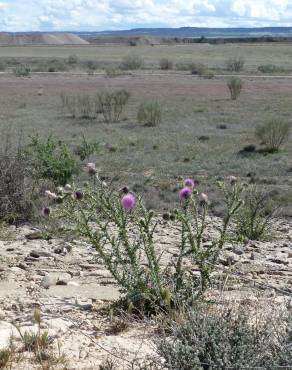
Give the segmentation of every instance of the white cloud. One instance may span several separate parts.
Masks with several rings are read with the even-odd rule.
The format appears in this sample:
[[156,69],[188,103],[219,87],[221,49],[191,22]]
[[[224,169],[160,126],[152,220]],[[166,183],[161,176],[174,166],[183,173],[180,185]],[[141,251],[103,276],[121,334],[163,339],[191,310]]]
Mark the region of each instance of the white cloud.
[[0,30],[16,31],[33,30],[86,30],[119,29],[138,27],[165,26],[173,27],[184,26],[214,27],[247,26],[291,25],[292,13],[292,0],[69,0],[0,0]]

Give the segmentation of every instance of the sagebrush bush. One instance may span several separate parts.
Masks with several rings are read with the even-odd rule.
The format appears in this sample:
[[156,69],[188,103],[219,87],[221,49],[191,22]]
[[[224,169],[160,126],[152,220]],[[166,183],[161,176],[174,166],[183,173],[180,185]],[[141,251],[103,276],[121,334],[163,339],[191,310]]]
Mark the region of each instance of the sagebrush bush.
[[79,156],[80,160],[83,161],[86,159],[88,159],[91,155],[95,154],[99,151],[100,147],[98,142],[94,141],[90,142],[86,139],[84,135],[82,135],[82,142],[78,145],[76,147],[74,151],[74,154]]
[[[73,189],[72,193],[64,192],[62,196],[62,204],[51,214],[55,220],[60,222],[61,227],[72,235],[76,234],[88,240],[96,250],[100,261],[111,274],[123,295],[122,301],[128,310],[136,309],[149,313],[159,309],[167,310],[172,307],[180,306],[182,302],[187,305],[191,304],[206,290],[210,283],[211,276],[228,234],[228,224],[241,206],[240,195],[243,189],[237,184],[230,185],[218,184],[223,191],[227,208],[218,235],[207,250],[203,245],[207,223],[208,203],[208,198],[206,194],[198,194],[194,188],[195,184],[190,178],[185,181],[185,186],[179,193],[181,208],[173,212],[171,218],[175,219],[181,231],[181,239],[178,245],[178,250],[167,266],[162,266],[160,262],[161,256],[155,241],[155,236],[157,221],[154,212],[146,209],[141,199],[132,194],[125,188],[121,191],[113,191],[95,175],[96,171],[94,164],[89,162],[88,167],[89,173],[93,175],[93,186],[88,184],[82,189]],[[195,265],[199,275],[193,274],[190,264]]]
[[42,138],[37,135],[32,137],[30,142],[25,149],[25,156],[33,169],[33,176],[37,179],[47,179],[53,181],[55,185],[65,185],[72,179],[73,175],[78,174],[80,168],[80,164],[71,152],[69,146],[63,141],[56,138],[51,135],[48,137]]
[[99,62],[92,61],[90,60],[86,62],[86,69],[87,67],[88,71],[92,71],[93,72],[97,70],[99,66],[98,63]]
[[12,153],[0,154],[0,219],[9,223],[29,221],[35,216],[35,205],[33,197],[34,193],[34,189],[32,180],[29,175],[29,167],[23,158],[19,157],[18,154]]
[[255,133],[256,137],[260,140],[262,145],[264,145],[266,151],[271,152],[277,152],[285,141],[288,141],[290,132],[290,124],[286,120],[279,118],[275,118],[268,121],[260,126],[258,126]]
[[285,68],[271,64],[264,64],[266,65],[261,65],[258,67],[258,71],[264,73],[283,73],[285,72]]
[[146,126],[156,126],[160,124],[162,119],[162,108],[160,103],[156,101],[151,101],[149,102],[141,103],[138,108],[137,117],[138,122],[142,123]]
[[60,98],[61,96],[62,106],[73,118],[84,119],[89,119],[96,118],[97,114],[97,106],[96,108],[97,102],[93,96],[85,95],[67,95],[61,92]]
[[272,225],[272,221],[276,211],[278,210],[274,203],[271,199],[271,194],[264,190],[260,189],[256,186],[253,185],[248,188],[245,193],[244,198],[244,203],[237,215],[235,219],[236,228],[236,232],[239,238],[247,238],[253,240],[261,240],[265,238],[271,234]]
[[192,63],[190,66],[190,68],[191,74],[201,76],[205,75],[208,71],[208,67],[203,64],[199,63]]
[[13,70],[13,74],[18,77],[28,77],[30,75],[31,71],[30,67],[21,65],[16,67]]
[[239,308],[237,312],[233,309],[220,309],[203,304],[195,306],[193,310],[188,313],[182,322],[170,324],[170,333],[157,343],[157,355],[161,358],[160,369],[171,370],[197,370],[214,369],[218,370],[235,369],[259,369],[272,370],[289,367],[292,359],[291,330],[291,315],[270,317],[268,320],[263,318],[252,321],[254,314],[246,308]]
[[143,60],[141,57],[135,54],[131,54],[124,57],[120,65],[120,69],[125,70],[134,70],[141,69],[143,66],[144,65]]
[[100,111],[103,115],[105,122],[109,123],[112,122],[118,122],[127,104],[130,97],[130,93],[123,89],[122,90],[110,91],[102,91],[97,93],[96,98]]
[[184,62],[180,62],[176,63],[175,67],[176,67],[177,70],[182,71],[191,71],[193,66],[195,65],[193,64],[195,63],[186,61]]
[[68,64],[72,65],[76,65],[79,61],[78,57],[74,54],[73,54],[69,56],[67,61],[68,63]]
[[0,71],[2,72],[6,70],[6,66],[5,62],[1,61],[0,62]]
[[244,67],[245,61],[243,57],[232,57],[228,59],[227,59],[225,63],[226,65],[226,69],[229,71],[234,72],[238,72],[242,71]]
[[237,100],[239,97],[241,93],[243,86],[243,82],[240,78],[234,77],[233,77],[228,80],[227,85],[230,92],[231,98],[233,100]]
[[47,65],[46,67],[48,72],[64,72],[68,70],[68,66],[66,62],[64,60],[56,59],[58,58],[48,59]]
[[160,69],[165,70],[171,70],[173,67],[173,63],[170,59],[166,58],[162,58],[159,63]]

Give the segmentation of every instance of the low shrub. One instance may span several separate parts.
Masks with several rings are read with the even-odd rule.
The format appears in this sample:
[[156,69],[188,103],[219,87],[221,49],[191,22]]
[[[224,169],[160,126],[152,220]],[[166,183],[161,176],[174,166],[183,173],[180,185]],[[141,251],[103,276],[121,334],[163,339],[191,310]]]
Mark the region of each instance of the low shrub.
[[47,64],[47,71],[50,72],[64,72],[68,70],[68,66],[65,62],[65,61],[58,59],[50,59]]
[[115,69],[117,68],[111,67],[109,67],[105,69],[105,73],[107,77],[112,78],[119,76],[122,73],[117,71],[119,70]]
[[241,93],[243,86],[243,81],[239,78],[233,77],[229,79],[227,85],[230,92],[231,98],[233,100],[237,100]]
[[290,124],[283,119],[279,118],[275,118],[268,121],[262,125],[257,127],[255,134],[256,137],[260,140],[262,145],[264,145],[264,150],[268,152],[277,152],[286,140],[288,142],[290,131]]
[[86,139],[84,135],[82,135],[82,141],[75,149],[74,154],[79,156],[80,160],[83,161],[87,159],[92,155],[97,153],[99,150],[99,143],[95,142],[90,142]]
[[29,76],[31,71],[30,67],[21,65],[22,66],[15,67],[13,70],[13,74],[18,77],[27,77]]
[[134,70],[141,69],[143,66],[143,59],[139,56],[135,54],[131,54],[124,57],[120,65],[120,69],[125,70]]
[[156,126],[161,123],[162,117],[162,108],[159,102],[155,101],[156,102],[149,102],[141,103],[138,109],[137,118],[138,121],[146,126]]
[[90,61],[90,60],[86,62],[86,66],[89,71],[93,71],[93,72],[97,70],[99,66],[97,62],[93,61]]
[[245,61],[243,57],[231,57],[225,61],[226,69],[229,71],[234,72],[238,72],[242,71],[244,67]]
[[96,101],[98,105],[98,108],[103,115],[105,122],[109,123],[112,122],[118,122],[127,104],[131,94],[127,91],[122,89],[123,90],[117,90],[112,92],[108,91],[102,91],[97,93],[96,97]]
[[96,118],[97,114],[96,114],[98,109],[96,105],[97,103],[94,98],[88,95],[67,95],[62,92],[60,96],[62,103],[62,107],[74,118],[85,119],[89,119]]
[[200,63],[192,63],[190,66],[190,68],[191,74],[195,75],[202,76],[206,74],[208,70],[208,67]]
[[0,71],[3,72],[6,70],[6,64],[2,61],[0,61]]
[[[158,221],[153,211],[146,209],[141,199],[130,193],[126,187],[121,191],[114,191],[95,175],[96,169],[94,163],[89,163],[87,167],[89,172],[93,177],[93,185],[88,184],[82,189],[73,189],[72,193],[64,192],[62,196],[62,203],[50,214],[65,232],[69,232],[71,236],[76,234],[88,240],[96,250],[98,258],[104,266],[111,274],[123,295],[121,302],[129,311],[138,310],[149,314],[159,309],[168,310],[173,307],[180,306],[182,301],[186,305],[192,304],[207,288],[211,281],[211,276],[228,234],[228,224],[241,206],[240,196],[242,189],[240,184],[218,184],[223,193],[227,207],[218,236],[213,239],[211,245],[206,249],[203,244],[206,230],[209,199],[206,194],[198,194],[195,188],[195,182],[190,179],[185,180],[184,187],[179,193],[181,204],[180,209],[174,211],[168,218],[176,220],[181,233],[181,239],[178,245],[177,253],[173,254],[170,263],[166,266],[160,265],[161,255],[155,241],[156,226]],[[192,268],[195,264],[198,274],[194,274]]]
[[173,67],[173,62],[167,58],[162,58],[164,59],[161,59],[159,63],[160,69],[165,70],[171,70]]
[[291,339],[291,314],[266,318],[257,318],[252,322],[254,315],[251,311],[240,306],[237,312],[231,308],[219,309],[206,304],[195,305],[193,310],[188,312],[184,319],[177,323],[173,322],[168,330],[170,334],[157,342],[157,352],[161,360],[159,369],[169,370],[195,370],[214,369],[218,370],[235,369],[261,369],[272,370],[280,368],[288,368],[291,363],[292,354]]
[[272,224],[273,219],[276,212],[277,208],[271,198],[271,194],[264,190],[260,190],[255,186],[253,185],[246,190],[244,198],[244,204],[240,210],[237,214],[235,222],[236,226],[236,232],[239,239],[246,238],[253,240],[261,240],[267,237],[271,234]]
[[67,62],[69,65],[74,65],[78,64],[79,60],[77,56],[74,54],[73,54],[69,56]]
[[30,142],[25,149],[25,156],[30,162],[31,166],[33,169],[33,175],[37,180],[42,179],[47,179],[53,181],[55,185],[64,185],[71,181],[73,175],[78,174],[80,166],[79,163],[71,152],[68,145],[63,141],[56,138],[51,135],[45,138],[42,138],[37,135],[32,137]]
[[176,69],[180,71],[191,71],[192,67],[194,64],[193,62],[189,62],[185,61],[187,62],[182,62],[176,63]]
[[35,195],[33,182],[29,174],[29,167],[24,159],[17,154],[9,152],[11,153],[5,153],[0,155],[0,220],[10,223],[24,222],[32,220],[35,214],[35,201],[34,197]]
[[258,71],[264,73],[282,73],[286,72],[285,68],[271,64],[264,64],[266,65],[261,65],[258,67]]

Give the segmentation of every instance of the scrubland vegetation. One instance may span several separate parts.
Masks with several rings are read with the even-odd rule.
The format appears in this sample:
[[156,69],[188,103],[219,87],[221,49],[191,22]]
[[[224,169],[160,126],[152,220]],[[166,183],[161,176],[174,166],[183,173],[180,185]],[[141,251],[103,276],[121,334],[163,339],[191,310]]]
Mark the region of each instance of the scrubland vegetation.
[[[249,55],[239,56],[235,53],[227,59],[220,55],[221,64],[195,55],[192,61],[170,54],[155,60],[157,76],[145,73],[154,66],[139,53],[139,46],[135,50],[112,60],[112,65],[104,66],[103,75],[68,76],[34,76],[35,62],[13,66],[12,75],[0,77],[7,88],[0,101],[1,142],[0,171],[0,222],[17,225],[29,222],[41,227],[43,238],[77,239],[87,243],[95,249],[98,261],[114,281],[122,296],[109,307],[111,315],[126,314],[140,320],[154,320],[159,327],[154,340],[156,352],[144,365],[132,363],[132,369],[160,369],[179,370],[259,368],[266,369],[288,368],[291,363],[291,318],[287,312],[266,318],[237,306],[225,309],[212,296],[221,284],[216,273],[225,245],[250,240],[264,241],[274,239],[273,222],[276,217],[292,217],[292,199],[291,92],[292,80],[258,80],[236,76],[250,67]],[[37,334],[20,333],[25,348],[34,354],[38,362],[43,365],[50,357],[55,365],[66,365],[64,356],[51,357],[49,332],[41,330],[41,318],[36,310]],[[42,64],[47,72],[81,70],[93,72],[101,68],[100,61],[81,58],[77,52],[64,59]],[[159,250],[157,226],[161,220],[180,231],[175,253]],[[0,367],[8,366],[16,354],[12,347],[0,352]],[[283,70],[271,64],[259,64],[252,73],[274,73]],[[115,364],[108,359],[99,369],[115,369]],[[215,78],[222,71],[226,74],[232,72],[232,78]],[[2,57],[1,70],[13,65]],[[215,231],[211,238],[207,232],[210,228]]]

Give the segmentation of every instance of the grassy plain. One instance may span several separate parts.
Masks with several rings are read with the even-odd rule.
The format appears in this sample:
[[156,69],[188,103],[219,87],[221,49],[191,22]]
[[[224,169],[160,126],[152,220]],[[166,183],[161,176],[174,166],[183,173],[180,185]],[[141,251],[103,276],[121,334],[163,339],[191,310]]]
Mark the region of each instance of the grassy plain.
[[[241,176],[245,181],[256,183],[271,190],[281,199],[284,214],[292,216],[292,142],[291,138],[278,153],[265,155],[259,152],[240,154],[243,147],[253,144],[260,148],[254,134],[257,125],[273,117],[283,117],[291,122],[292,79],[286,78],[272,79],[248,77],[244,79],[244,89],[238,101],[231,101],[225,78],[203,79],[185,72],[180,74],[168,73],[161,74],[156,71],[152,75],[143,71],[111,78],[102,75],[82,76],[66,74],[32,75],[26,79],[6,74],[0,75],[0,124],[2,138],[9,132],[17,139],[20,135],[25,142],[29,135],[37,133],[44,135],[51,133],[66,140],[74,146],[81,141],[81,134],[100,143],[100,151],[94,159],[103,175],[118,186],[129,184],[137,191],[144,194],[149,206],[160,209],[171,207],[177,200],[177,184],[179,176],[190,176],[201,180],[200,189],[210,192],[215,211],[220,212],[220,205],[216,198],[215,185],[205,189],[206,183],[214,184],[216,179],[229,175]],[[207,45],[189,45],[128,47],[124,46],[0,47],[0,58],[66,58],[73,54],[85,61],[89,60],[119,64],[123,57],[131,53],[141,56],[149,67],[157,67],[160,58],[167,57],[176,63],[186,61],[201,62],[213,68],[223,68],[226,58],[236,55],[244,55],[246,62],[244,72],[256,71],[258,65],[270,63],[292,69],[292,45],[279,44]],[[104,88],[115,89],[124,88],[132,94],[123,122],[107,124],[99,120],[72,119],[61,107],[60,93],[75,94],[93,94]],[[146,100],[159,100],[163,107],[163,121],[158,127],[144,127],[136,121],[136,114],[139,103]]]
[[138,54],[145,62],[145,66],[149,68],[157,68],[161,58],[169,58],[175,63],[189,61],[206,64],[211,68],[218,69],[224,68],[225,60],[230,57],[237,56],[241,56],[245,57],[246,61],[245,67],[246,71],[256,71],[258,66],[264,64],[272,64],[292,70],[292,47],[291,43],[257,43],[253,44],[225,44],[221,45],[201,44],[182,44],[146,46],[138,46],[134,47],[123,45],[83,45],[78,46],[74,45],[70,46],[0,46],[0,60],[4,58],[17,58],[18,60],[36,58],[44,59],[49,58],[57,58],[66,59],[71,55],[75,55],[82,61],[93,61],[103,63],[120,63],[122,58],[132,53]]

